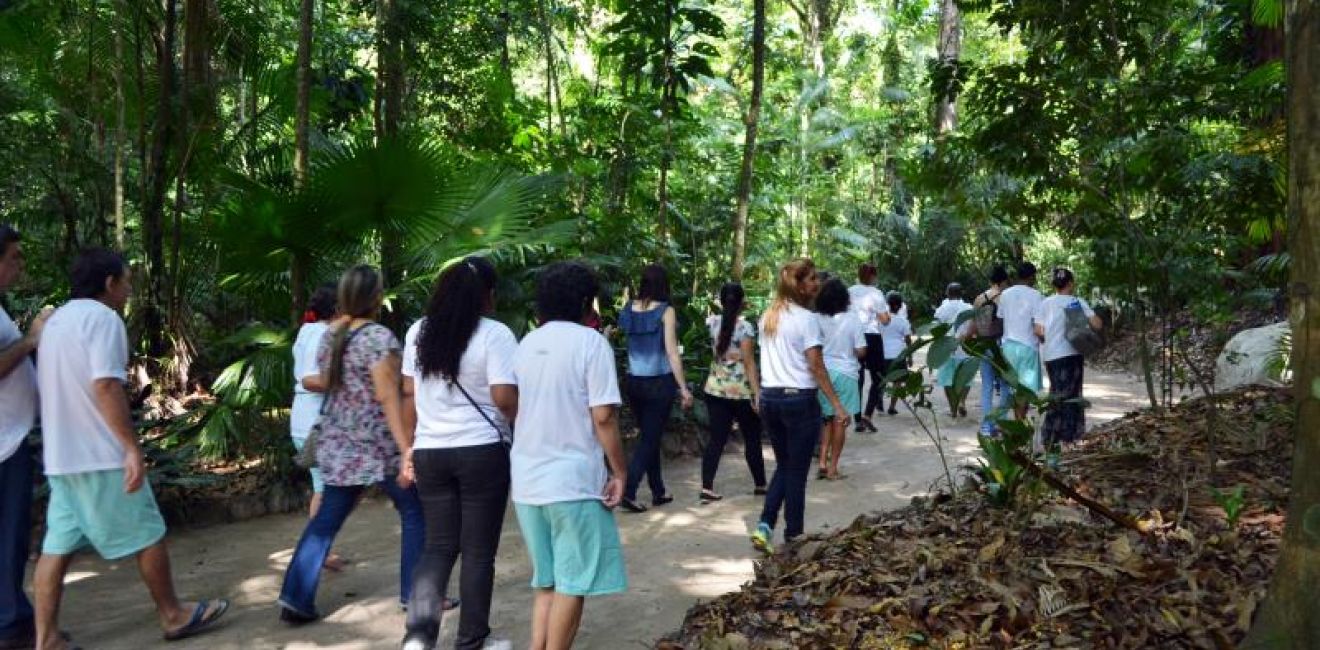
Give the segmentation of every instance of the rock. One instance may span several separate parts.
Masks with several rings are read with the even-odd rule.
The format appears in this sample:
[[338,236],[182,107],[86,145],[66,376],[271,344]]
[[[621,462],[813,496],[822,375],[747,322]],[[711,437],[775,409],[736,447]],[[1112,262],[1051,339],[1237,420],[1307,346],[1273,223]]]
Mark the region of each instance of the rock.
[[1223,391],[1247,385],[1256,385],[1278,386],[1283,384],[1269,369],[1271,359],[1275,357],[1281,338],[1290,331],[1288,322],[1280,322],[1268,326],[1245,330],[1233,336],[1219,356],[1216,363],[1216,391]]

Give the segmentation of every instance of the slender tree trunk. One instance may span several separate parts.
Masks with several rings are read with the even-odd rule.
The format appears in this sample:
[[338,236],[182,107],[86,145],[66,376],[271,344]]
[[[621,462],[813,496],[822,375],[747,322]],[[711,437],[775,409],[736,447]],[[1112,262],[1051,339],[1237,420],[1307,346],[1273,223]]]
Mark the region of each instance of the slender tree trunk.
[[[296,85],[294,178],[295,188],[302,191],[307,179],[309,160],[311,65],[315,0],[300,0],[299,35],[296,58]],[[306,290],[307,262],[305,254],[296,248],[292,253],[290,263],[291,322],[297,324],[306,306]]]
[[737,192],[734,222],[734,250],[732,274],[734,281],[741,282],[744,274],[746,259],[746,242],[749,218],[750,199],[754,172],[755,155],[764,80],[765,53],[766,0],[753,0],[753,22],[752,45],[753,67],[751,95],[745,121],[745,139]]
[[1320,4],[1315,0],[1294,0],[1287,4],[1286,33],[1288,176],[1288,206],[1292,278],[1291,287],[1294,390],[1297,408],[1291,492],[1283,541],[1268,598],[1243,647],[1305,649],[1320,648],[1320,618],[1314,613],[1320,597],[1320,483],[1314,479],[1320,468],[1320,294],[1320,239],[1317,230],[1320,213],[1320,101],[1320,50],[1314,45],[1320,41]]
[[[378,104],[376,134],[378,142],[398,135],[402,121],[405,78],[403,55],[403,28],[398,15],[397,0],[377,0],[378,46],[378,69],[377,76]],[[402,254],[402,244],[397,233],[386,230],[381,233],[380,262],[386,290],[394,290],[402,283],[403,277],[400,261]],[[405,317],[400,308],[400,303],[395,300],[391,309],[382,315],[383,324],[400,334]]]
[[668,178],[671,165],[673,137],[672,129],[673,111],[677,96],[676,81],[673,73],[675,46],[672,36],[674,13],[677,0],[663,0],[665,9],[664,29],[665,35],[662,64],[663,68],[663,78],[660,110],[664,129],[664,139],[657,191],[659,240],[662,246],[661,254],[667,256],[669,248],[668,215],[669,194],[668,189]]
[[125,228],[124,197],[125,168],[124,149],[126,138],[126,104],[122,66],[124,59],[123,40],[120,27],[116,26],[113,33],[113,42],[115,61],[112,67],[113,79],[115,87],[116,113],[116,125],[114,133],[113,184],[113,212],[115,249],[122,251],[125,247],[124,232]]
[[[940,0],[941,10],[940,14],[938,42],[938,62],[943,69],[956,75],[961,53],[961,17],[956,0]],[[944,90],[936,99],[934,126],[937,137],[942,136],[954,130],[957,124],[956,91],[952,81],[950,87]]]
[[159,88],[151,147],[146,170],[146,198],[143,208],[143,231],[147,281],[146,302],[143,311],[149,355],[155,359],[165,354],[163,307],[166,270],[164,256],[164,208],[166,188],[169,180],[168,153],[173,137],[174,55],[177,14],[176,0],[164,0],[164,22],[161,33],[156,42],[156,62]]

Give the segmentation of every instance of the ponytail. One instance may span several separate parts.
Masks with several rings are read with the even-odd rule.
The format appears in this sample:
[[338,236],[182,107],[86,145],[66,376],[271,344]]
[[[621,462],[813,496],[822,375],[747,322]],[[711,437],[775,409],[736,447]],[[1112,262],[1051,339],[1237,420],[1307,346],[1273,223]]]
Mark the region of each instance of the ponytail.
[[735,283],[727,283],[721,288],[719,296],[721,307],[721,316],[720,327],[715,347],[716,357],[722,357],[731,345],[732,336],[739,313],[743,307],[745,295],[742,285]]
[[457,380],[462,358],[483,316],[490,307],[491,294],[497,281],[496,271],[491,263],[481,257],[468,257],[444,270],[438,278],[416,341],[417,351],[417,368],[424,377],[440,377],[452,384]]

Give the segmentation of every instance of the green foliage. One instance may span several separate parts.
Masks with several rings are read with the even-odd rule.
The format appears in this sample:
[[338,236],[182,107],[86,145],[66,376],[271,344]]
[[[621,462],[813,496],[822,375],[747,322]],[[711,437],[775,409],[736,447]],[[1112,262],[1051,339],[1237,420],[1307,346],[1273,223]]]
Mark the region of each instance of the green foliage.
[[1224,510],[1228,525],[1231,530],[1236,527],[1246,503],[1245,490],[1245,485],[1238,485],[1229,491],[1222,491],[1212,486],[1210,490],[1216,503]]
[[999,436],[978,436],[978,441],[984,457],[977,459],[976,473],[988,502],[995,507],[1007,507],[1015,504],[1022,488],[1030,482],[1030,475],[1013,457],[1014,453],[1030,454],[1034,429],[1028,423],[1005,419],[998,422]]

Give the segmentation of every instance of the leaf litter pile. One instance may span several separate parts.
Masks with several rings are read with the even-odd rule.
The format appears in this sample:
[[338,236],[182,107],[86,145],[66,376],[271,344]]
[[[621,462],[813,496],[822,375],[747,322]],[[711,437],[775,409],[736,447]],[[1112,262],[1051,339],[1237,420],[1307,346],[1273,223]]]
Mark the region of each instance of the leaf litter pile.
[[[1243,638],[1273,570],[1284,522],[1292,446],[1290,398],[1284,390],[1253,388],[1218,395],[1218,418],[1204,399],[1192,400],[1163,413],[1135,413],[1092,431],[1085,443],[1066,453],[1058,475],[1084,495],[1128,516],[1140,531],[1123,528],[1041,485],[1013,509],[992,508],[972,489],[949,498],[919,501],[901,510],[860,517],[844,530],[801,538],[757,566],[756,579],[738,591],[690,609],[681,632],[659,643],[658,648],[892,648],[925,647],[1230,648]],[[1218,422],[1213,455],[1206,421]],[[1224,500],[1240,485],[1242,497],[1234,503]]]

